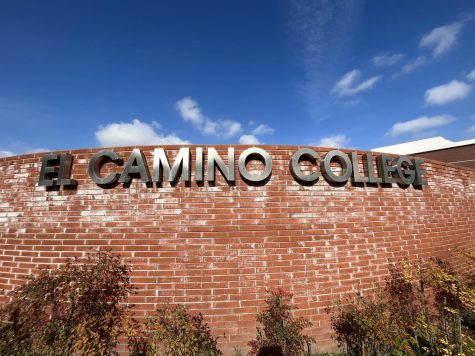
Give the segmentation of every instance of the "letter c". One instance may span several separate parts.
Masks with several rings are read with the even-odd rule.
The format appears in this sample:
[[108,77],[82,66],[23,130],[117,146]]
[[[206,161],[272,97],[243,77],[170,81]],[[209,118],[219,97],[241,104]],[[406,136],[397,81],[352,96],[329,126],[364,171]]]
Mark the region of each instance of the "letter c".
[[293,177],[297,180],[304,183],[312,183],[318,180],[320,175],[318,171],[308,174],[303,173],[299,165],[300,161],[305,159],[310,161],[315,164],[317,160],[320,160],[320,156],[314,150],[307,148],[303,148],[294,153],[290,161],[290,170]]
[[120,173],[111,173],[105,177],[100,177],[100,171],[103,165],[108,162],[113,162],[117,165],[122,165],[123,161],[117,153],[113,151],[109,150],[101,150],[93,155],[90,161],[88,171],[90,176],[93,181],[99,185],[108,185],[116,183],[120,176]]

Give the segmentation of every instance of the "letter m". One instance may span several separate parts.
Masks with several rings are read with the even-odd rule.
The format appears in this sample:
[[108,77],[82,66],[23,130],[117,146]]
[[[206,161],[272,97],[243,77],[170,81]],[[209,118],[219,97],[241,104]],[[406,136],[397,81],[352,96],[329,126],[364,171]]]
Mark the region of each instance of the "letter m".
[[165,150],[161,148],[154,149],[153,170],[153,175],[152,180],[155,182],[163,182],[163,176],[166,176],[169,182],[176,182],[181,175],[186,182],[191,181],[190,162],[190,152],[189,148],[181,148],[171,168]]

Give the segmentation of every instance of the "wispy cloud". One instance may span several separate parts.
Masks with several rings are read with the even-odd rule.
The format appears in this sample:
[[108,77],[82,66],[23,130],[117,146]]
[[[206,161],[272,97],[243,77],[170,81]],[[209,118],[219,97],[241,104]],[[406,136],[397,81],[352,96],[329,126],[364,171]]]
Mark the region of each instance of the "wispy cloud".
[[16,154],[10,151],[0,151],[0,158],[2,157],[6,157],[13,156]]
[[401,71],[402,73],[406,74],[411,72],[425,64],[427,61],[427,57],[422,55],[404,64]]
[[26,151],[24,151],[25,154],[30,153],[39,153],[51,151],[50,149],[46,148],[35,148],[31,149],[27,149]]
[[467,76],[468,79],[473,80],[475,81],[475,69],[471,71]]
[[426,104],[431,105],[443,105],[455,101],[464,99],[468,95],[471,90],[471,86],[463,82],[455,80],[452,80],[451,82],[438,86],[428,89],[425,94],[425,100]]
[[351,139],[345,135],[343,134],[336,134],[338,135],[334,135],[321,138],[318,142],[310,144],[311,146],[326,147],[338,148],[345,147],[350,143]]
[[232,137],[242,133],[242,127],[240,123],[236,121],[227,119],[221,120],[213,120],[202,114],[201,109],[196,101],[190,97],[186,97],[177,101],[175,105],[176,110],[178,111],[180,115],[186,122],[190,122],[204,134],[209,135],[214,135],[220,137]]
[[[474,124],[470,126],[467,130],[468,133],[475,133],[475,122]],[[475,114],[473,115],[471,115],[471,118],[474,122],[475,120]]]
[[390,66],[394,65],[399,62],[404,58],[404,55],[400,53],[395,53],[393,54],[381,54],[376,56],[372,58],[372,61],[373,65],[380,67]]
[[0,150],[0,158],[5,157],[19,155],[35,153],[39,153],[51,151],[50,149],[46,148],[31,148],[27,145],[21,142],[16,142],[16,143],[12,145],[9,149],[10,150]]
[[[26,101],[4,97],[0,97],[0,122],[5,123],[9,122],[27,132],[31,130],[37,133],[41,130],[45,123],[54,122],[54,118],[60,116],[56,107],[52,108],[46,105],[40,104],[34,104],[26,100]],[[0,157],[11,156],[32,153],[37,153],[50,151],[50,149],[31,145],[32,144],[16,140],[11,141],[4,137],[0,151]],[[36,135],[35,140],[38,145],[43,145],[42,140],[45,141],[45,135],[40,134]],[[51,123],[48,127],[53,130],[57,128]],[[63,120],[67,120],[63,114],[61,116]],[[4,128],[3,132],[5,135],[6,131]],[[9,136],[15,133],[9,133]]]
[[410,134],[415,135],[427,130],[435,128],[449,124],[455,120],[452,116],[448,115],[439,115],[430,117],[424,116],[414,119],[402,122],[398,122],[392,126],[392,128],[385,134],[390,137],[395,137],[406,134]]
[[[262,135],[270,135],[274,133],[274,128],[273,128],[267,124],[260,124],[255,127],[252,130],[250,134],[244,134],[240,136],[239,141],[240,144],[255,145],[261,144],[262,142],[255,136]],[[255,121],[251,121],[250,120],[249,125],[253,126],[256,125]]]
[[104,126],[100,126],[95,133],[96,138],[100,145],[104,147],[143,145],[155,145],[178,144],[186,144],[190,142],[184,140],[173,134],[171,135],[163,135],[157,132],[156,129],[158,125],[157,123],[151,124],[143,122],[135,118],[131,123],[124,123],[124,122],[108,124]]
[[[432,57],[436,58],[441,56],[448,52],[456,45],[462,29],[464,25],[471,18],[466,18],[447,25],[438,27],[433,29],[422,36],[419,42],[419,48],[431,51]],[[400,72],[395,74],[394,78],[402,74],[406,74],[411,72],[427,63],[429,61],[426,55],[423,54],[411,60],[406,61],[402,67]],[[391,59],[390,55],[387,59]],[[375,58],[374,56],[373,63]]]
[[288,8],[290,19],[289,23],[294,44],[293,48],[297,49],[296,59],[302,64],[306,80],[299,86],[301,96],[308,106],[310,114],[321,119],[325,117],[325,95],[328,95],[328,87],[334,79],[334,73],[341,55],[352,37],[354,28],[360,18],[363,2],[362,0],[335,0],[331,1],[321,0],[290,0]]
[[255,145],[260,144],[260,142],[256,136],[248,134],[244,134],[246,135],[242,135],[239,139],[239,143],[242,144],[251,145]]
[[361,74],[360,70],[355,69],[347,73],[337,82],[333,88],[332,92],[339,96],[351,96],[359,93],[363,91],[370,90],[381,78],[381,76],[374,76],[368,79],[363,81],[359,81]]
[[266,124],[260,124],[252,130],[252,134],[257,135],[273,134],[274,133],[274,129],[273,128]]
[[463,26],[464,21],[459,21],[443,26],[435,28],[429,32],[424,35],[420,40],[419,47],[431,50],[434,57],[439,57],[446,53],[455,46]]

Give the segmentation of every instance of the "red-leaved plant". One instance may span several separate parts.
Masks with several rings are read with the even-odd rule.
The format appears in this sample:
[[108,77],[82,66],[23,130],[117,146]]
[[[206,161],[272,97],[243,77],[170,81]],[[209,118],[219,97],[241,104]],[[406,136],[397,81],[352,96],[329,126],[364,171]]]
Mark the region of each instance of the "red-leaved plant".
[[0,307],[0,355],[63,355],[67,354],[100,355],[116,354],[115,350],[120,337],[126,334],[130,306],[124,303],[133,290],[130,280],[130,267],[122,262],[121,258],[106,251],[90,255],[83,259],[69,260],[57,270],[43,269],[35,276],[29,276],[26,283],[13,291],[10,296],[12,300]]

